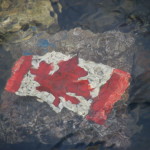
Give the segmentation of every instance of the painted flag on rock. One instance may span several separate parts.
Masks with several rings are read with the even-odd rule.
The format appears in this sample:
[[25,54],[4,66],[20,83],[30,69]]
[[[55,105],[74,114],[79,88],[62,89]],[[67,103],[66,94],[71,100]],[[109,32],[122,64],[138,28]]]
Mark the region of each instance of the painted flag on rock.
[[104,124],[107,117],[113,107],[114,103],[121,99],[121,97],[129,86],[129,82],[130,74],[121,70],[113,68],[103,64],[90,61],[87,61],[76,56],[72,57],[69,55],[65,55],[59,52],[54,51],[43,56],[39,56],[35,55],[31,56],[23,56],[17,61],[12,69],[12,75],[9,79],[6,85],[5,89],[10,92],[16,93],[17,95],[24,96],[36,96],[39,101],[43,102],[47,102],[53,110],[57,113],[61,112],[64,107],[86,118],[87,119],[99,124]]

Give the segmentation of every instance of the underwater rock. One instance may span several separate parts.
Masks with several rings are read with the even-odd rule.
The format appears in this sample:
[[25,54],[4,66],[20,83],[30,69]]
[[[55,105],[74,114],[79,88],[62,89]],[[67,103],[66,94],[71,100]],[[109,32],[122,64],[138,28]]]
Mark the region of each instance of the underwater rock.
[[[52,148],[59,143],[62,147],[66,145],[73,145],[81,143],[87,144],[99,141],[106,141],[105,146],[115,145],[117,147],[126,147],[130,145],[130,139],[139,129],[136,124],[137,120],[133,119],[131,115],[127,113],[128,89],[121,99],[121,100],[117,102],[109,115],[107,120],[105,126],[90,122],[77,114],[65,108],[62,109],[61,113],[56,113],[44,102],[42,103],[35,101],[36,97],[22,96],[18,96],[13,93],[3,91],[1,98],[0,113],[1,120],[0,127],[0,139],[7,143],[30,142],[36,141],[45,144],[50,144]],[[32,57],[29,55],[40,55],[37,57],[42,58],[44,54],[52,53],[53,51],[61,53],[66,56],[70,55],[72,56],[77,55],[79,58],[96,63],[101,63],[109,66],[113,68],[118,68],[131,73],[133,55],[136,50],[134,43],[135,40],[132,34],[128,33],[124,33],[115,30],[96,34],[88,30],[84,30],[80,28],[75,28],[68,31],[61,31],[55,34],[51,35],[44,31],[37,34],[28,40],[18,43],[8,44],[4,45],[5,49],[11,53],[12,58],[16,60],[22,56],[25,57]]]

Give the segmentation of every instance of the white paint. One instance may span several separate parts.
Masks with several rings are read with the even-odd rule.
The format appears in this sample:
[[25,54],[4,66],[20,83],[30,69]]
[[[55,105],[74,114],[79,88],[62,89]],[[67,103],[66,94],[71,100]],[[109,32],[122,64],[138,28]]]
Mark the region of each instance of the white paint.
[[[53,103],[55,99],[55,98],[51,93],[45,92],[41,92],[35,89],[39,86],[41,85],[38,82],[34,81],[35,75],[31,74],[30,71],[24,76],[24,78],[19,89],[16,93],[17,95],[24,96],[36,96],[38,101],[48,103],[53,110],[58,113],[61,112],[61,111],[64,107],[82,116],[86,116],[89,112],[90,106],[93,100],[92,99],[86,100],[83,96],[79,96],[74,93],[66,93],[67,95],[75,97],[80,101],[80,103],[76,105],[77,104],[72,104],[71,101],[66,101],[64,97],[60,96],[60,103],[57,108]],[[79,59],[79,63],[78,65],[83,68],[88,72],[88,75],[84,77],[79,78],[78,80],[88,80],[91,86],[91,87],[95,89],[90,93],[92,98],[96,97],[98,95],[100,87],[103,85],[110,79],[113,68],[107,66],[100,63],[98,64],[94,62],[90,61],[86,61],[80,58]],[[38,55],[33,56],[32,61],[32,68],[38,69],[40,62],[44,61],[48,64],[52,64],[54,68],[49,74],[51,75],[52,74],[56,72],[59,68],[58,63],[63,60],[67,61],[68,60],[73,57],[69,55],[67,56],[59,52],[57,52],[53,51],[53,52],[47,54],[43,56],[36,56]]]
[[21,85],[19,89],[16,93],[17,95],[24,96],[36,96],[38,101],[41,102],[46,102],[52,107],[54,111],[58,113],[59,112],[62,110],[58,108],[53,105],[53,100],[54,102],[55,98],[51,93],[45,92],[41,92],[37,90],[36,91],[36,87],[40,86],[40,84],[38,82],[34,81],[35,75],[34,75],[29,72],[24,76],[24,80],[23,78]]
[[86,61],[82,59],[79,58],[79,66],[85,69],[88,73],[89,74],[85,77],[82,77],[78,79],[81,80],[88,79],[88,81],[89,81],[92,88],[94,88],[94,90],[90,93],[92,97],[93,98],[97,96],[98,96],[99,91],[100,87],[106,83],[109,78],[110,80],[111,75],[113,71],[113,68],[110,67],[102,64],[100,63],[98,64],[94,62],[90,61]]
[[[74,93],[69,93],[71,92],[65,94],[68,94],[66,95],[72,96],[77,98],[80,102],[79,104],[75,105],[71,103],[69,102],[71,101],[68,101],[69,105],[69,107],[66,106],[67,109],[68,107],[68,109],[73,111],[79,114],[80,115],[84,116],[88,114],[90,107],[91,104],[93,100],[89,99],[89,100],[86,99],[82,96],[78,96]],[[63,101],[64,103],[63,104],[67,101]]]

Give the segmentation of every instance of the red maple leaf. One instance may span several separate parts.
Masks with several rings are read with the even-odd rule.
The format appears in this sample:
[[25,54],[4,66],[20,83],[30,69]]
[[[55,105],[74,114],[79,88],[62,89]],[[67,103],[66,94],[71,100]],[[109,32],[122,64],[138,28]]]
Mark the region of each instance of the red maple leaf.
[[41,85],[35,89],[41,91],[45,91],[50,93],[54,95],[55,97],[55,99],[53,103],[56,106],[58,106],[60,102],[59,96],[60,98],[60,96],[65,98],[65,100],[70,101],[74,104],[78,104],[80,101],[76,98],[72,96],[67,95],[66,93],[69,92],[74,93],[78,96],[82,96],[86,98],[87,99],[91,98],[90,94],[91,88],[88,80],[77,80],[81,77],[83,77],[87,75],[89,73],[82,68],[78,66],[78,58],[76,57],[74,57],[66,61],[62,61],[58,63],[59,68],[54,74],[50,75],[49,74],[53,69],[53,63],[49,64],[48,64],[43,61],[40,64],[38,69],[30,69],[31,73],[37,76],[35,78],[34,80],[38,82]]

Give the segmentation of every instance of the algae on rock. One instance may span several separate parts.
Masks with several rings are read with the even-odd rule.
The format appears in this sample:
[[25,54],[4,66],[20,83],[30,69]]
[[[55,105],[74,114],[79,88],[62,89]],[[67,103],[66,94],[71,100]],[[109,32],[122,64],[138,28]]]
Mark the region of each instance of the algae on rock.
[[[46,29],[47,28],[54,24],[57,24],[57,14],[55,13],[50,1],[48,0],[35,0],[37,1],[31,0],[27,0],[29,1],[23,0],[16,0],[12,2],[13,1],[7,0],[1,0],[0,3],[0,38],[1,40],[0,41],[4,41],[2,40],[4,37],[7,41],[11,42],[19,39],[23,39],[29,34],[25,35],[24,35],[27,30],[34,26],[35,27]],[[53,16],[50,15],[50,12],[53,12]],[[14,34],[16,38],[12,38]],[[30,33],[33,32],[33,27],[31,32],[30,30]],[[20,31],[24,31],[25,32],[20,32]]]

